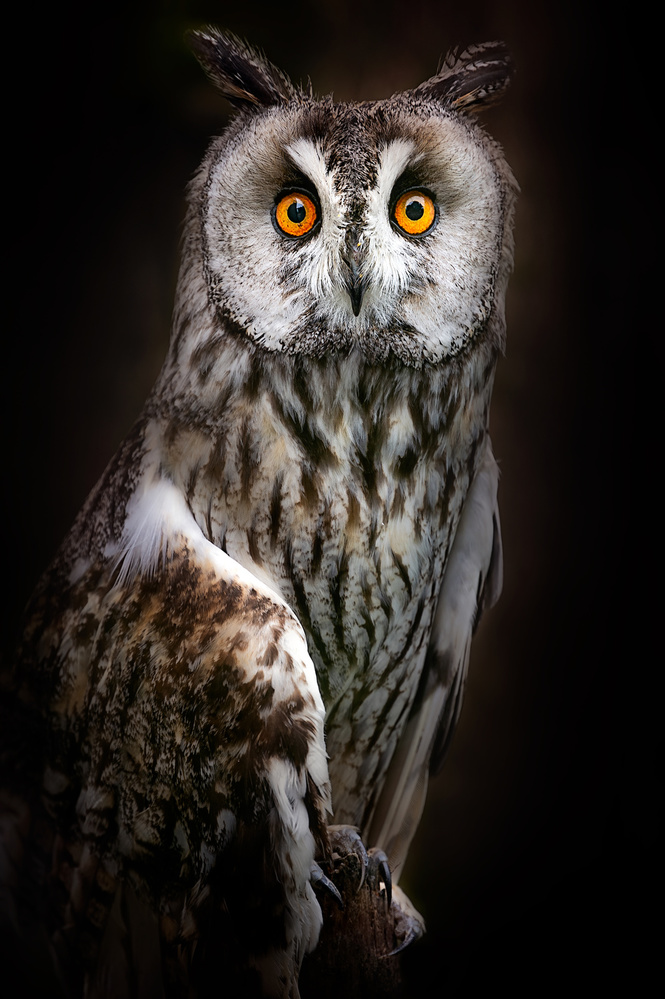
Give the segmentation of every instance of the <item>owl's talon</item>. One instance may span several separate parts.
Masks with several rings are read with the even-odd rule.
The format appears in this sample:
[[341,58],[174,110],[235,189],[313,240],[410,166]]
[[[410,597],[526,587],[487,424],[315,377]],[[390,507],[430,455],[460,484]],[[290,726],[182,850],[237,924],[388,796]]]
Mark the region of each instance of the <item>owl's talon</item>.
[[333,898],[339,907],[344,910],[344,902],[338,890],[334,884],[325,874],[317,862],[313,862],[310,872],[310,879],[314,889],[320,888],[325,889]]
[[393,957],[399,954],[419,938],[421,934],[410,928],[406,937],[400,945],[388,953],[385,957]]
[[392,900],[392,878],[390,870],[388,858],[384,851],[378,848],[373,848],[368,851],[369,861],[369,879],[371,886],[380,892],[381,890],[380,886],[383,882],[388,907],[390,907]]
[[340,860],[354,854],[360,866],[360,879],[356,891],[360,891],[365,881],[369,867],[369,858],[357,828],[349,825],[332,825],[328,829],[333,856],[337,855]]
[[394,949],[384,956],[391,957],[397,955],[423,936],[425,932],[425,924],[423,918],[399,886],[394,886],[391,910],[394,921],[396,940],[401,941]]

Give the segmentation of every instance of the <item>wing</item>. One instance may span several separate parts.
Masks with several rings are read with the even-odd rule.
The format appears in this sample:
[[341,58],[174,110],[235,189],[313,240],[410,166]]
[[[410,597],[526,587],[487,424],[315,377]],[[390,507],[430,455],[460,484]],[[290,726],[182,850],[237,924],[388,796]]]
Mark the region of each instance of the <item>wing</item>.
[[[43,936],[68,984],[85,977],[87,994],[143,995],[137,982],[161,982],[160,967],[172,978],[167,994],[178,979],[205,982],[207,952],[214,975],[229,974],[244,941],[251,940],[248,974],[260,977],[267,995],[286,995],[303,955],[317,940],[322,916],[309,881],[315,853],[325,847],[329,790],[323,731],[324,710],[302,628],[282,598],[204,537],[175,486],[159,480],[135,493],[119,544],[106,544],[105,553],[54,573],[37,598],[30,627],[37,663],[24,649],[20,730],[29,718],[43,733],[43,763],[32,762],[41,786],[25,789],[25,780],[8,778],[4,812],[12,912]],[[27,879],[40,895],[39,912],[25,904]]]
[[391,763],[373,820],[369,839],[388,854],[392,868],[399,874],[423,810],[429,774],[437,772],[441,765],[460,712],[472,637],[482,612],[497,600],[502,588],[502,553],[497,494],[499,471],[487,437],[485,451],[468,492],[445,570],[421,683],[405,729]]

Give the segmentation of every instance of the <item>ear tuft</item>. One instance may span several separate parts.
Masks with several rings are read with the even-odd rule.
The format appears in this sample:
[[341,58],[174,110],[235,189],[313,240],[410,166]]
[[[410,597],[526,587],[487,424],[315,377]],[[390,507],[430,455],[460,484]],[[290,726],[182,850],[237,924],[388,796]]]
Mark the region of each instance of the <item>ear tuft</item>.
[[229,32],[222,32],[214,26],[209,26],[188,32],[186,37],[190,47],[216,89],[236,107],[259,108],[285,103],[298,96],[298,92],[286,75],[273,65],[259,52]]
[[512,60],[504,42],[495,41],[469,47],[460,54],[453,50],[447,54],[437,74],[417,87],[413,93],[442,102],[446,106],[461,112],[476,112],[498,102],[507,88],[513,74]]

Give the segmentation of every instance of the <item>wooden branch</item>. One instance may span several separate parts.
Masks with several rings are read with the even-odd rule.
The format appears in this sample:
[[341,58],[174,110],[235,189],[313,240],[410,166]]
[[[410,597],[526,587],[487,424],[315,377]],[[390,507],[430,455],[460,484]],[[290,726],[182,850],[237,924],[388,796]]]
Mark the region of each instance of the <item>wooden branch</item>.
[[324,918],[320,940],[316,950],[305,958],[300,978],[301,999],[353,999],[357,996],[363,999],[397,999],[404,996],[399,953],[395,954],[408,938],[421,935],[424,928],[419,916],[415,921],[407,899],[396,888],[390,906],[385,888],[377,884],[368,876],[359,889],[362,873],[360,859],[354,852],[342,857],[335,855],[333,869],[326,871],[342,896],[345,908],[341,908],[330,893],[318,891]]

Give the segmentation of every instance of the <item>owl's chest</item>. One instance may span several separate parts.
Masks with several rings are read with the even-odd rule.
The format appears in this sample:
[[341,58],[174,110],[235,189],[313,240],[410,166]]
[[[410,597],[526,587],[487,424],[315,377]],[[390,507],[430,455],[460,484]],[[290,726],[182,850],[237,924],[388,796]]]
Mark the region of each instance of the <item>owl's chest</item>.
[[334,793],[335,821],[348,822],[365,830],[389,762],[414,702],[424,664],[440,585],[468,483],[466,467],[456,460],[452,466],[442,454],[415,464],[408,475],[399,476],[384,457],[370,475],[368,467],[350,460],[314,469],[298,461],[288,462],[277,476],[259,475],[250,493],[252,503],[232,506],[225,497],[218,513],[225,518],[225,546],[230,555],[266,579],[281,592],[303,624],[326,710],[326,747]]
[[257,410],[250,421],[239,422],[243,432],[225,440],[208,464],[215,477],[203,467],[189,499],[198,521],[213,542],[279,592],[291,606],[304,627],[328,712],[332,714],[343,699],[362,686],[390,690],[414,685],[411,671],[421,666],[445,559],[468,483],[468,456],[466,449],[451,451],[444,438],[422,439],[411,421],[395,413],[380,426],[365,418],[364,425],[355,426],[351,417],[324,425],[323,421],[299,432]]
[[474,454],[486,428],[487,394],[469,379],[453,379],[447,370],[429,370],[426,382],[409,372],[395,379],[382,372],[373,380],[349,373],[350,364],[335,371],[313,369],[310,381],[292,381],[279,399],[268,390],[237,401],[214,439],[202,441],[200,454],[189,437],[177,453],[190,456],[183,482],[191,510],[205,535],[285,599],[303,625],[326,711],[326,747],[335,794],[335,819],[364,827],[417,693],[446,562],[474,468]]

